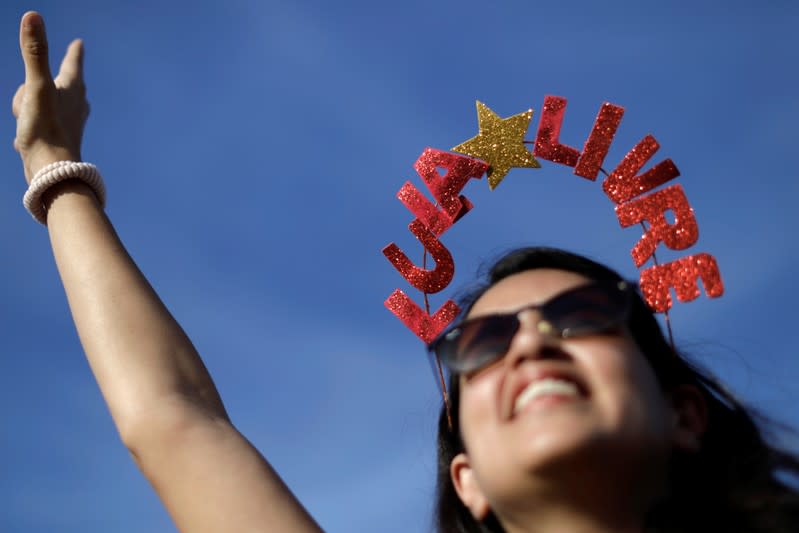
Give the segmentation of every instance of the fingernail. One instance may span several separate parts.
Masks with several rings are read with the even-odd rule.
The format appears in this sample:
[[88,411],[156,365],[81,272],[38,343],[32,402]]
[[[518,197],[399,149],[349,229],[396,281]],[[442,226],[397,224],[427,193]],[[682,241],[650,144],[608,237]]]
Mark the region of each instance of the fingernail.
[[42,21],[41,17],[37,14],[29,16],[25,19],[24,26],[29,29],[35,29],[41,26]]

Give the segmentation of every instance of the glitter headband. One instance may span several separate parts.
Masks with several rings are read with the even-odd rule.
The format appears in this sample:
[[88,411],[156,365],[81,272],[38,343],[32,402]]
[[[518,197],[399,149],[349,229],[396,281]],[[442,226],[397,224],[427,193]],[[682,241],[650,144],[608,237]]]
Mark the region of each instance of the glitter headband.
[[[407,282],[423,293],[425,310],[419,306],[400,289],[396,289],[384,302],[385,306],[425,343],[431,343],[455,318],[461,310],[449,299],[434,313],[430,313],[427,296],[441,291],[448,286],[454,276],[454,262],[451,254],[438,238],[474,206],[460,193],[471,178],[480,179],[486,173],[490,190],[495,189],[513,167],[541,168],[535,157],[574,168],[574,174],[595,182],[601,171],[605,176],[601,188],[614,204],[617,217],[622,228],[640,224],[644,232],[630,253],[638,269],[652,257],[654,265],[640,271],[639,285],[646,303],[656,312],[664,313],[668,325],[668,310],[672,307],[671,288],[675,291],[678,301],[687,302],[699,297],[698,279],[702,279],[706,296],[713,298],[721,296],[724,290],[717,262],[711,254],[697,253],[659,265],[654,252],[660,243],[673,250],[685,250],[698,241],[698,224],[681,184],[673,184],[658,190],[652,190],[679,177],[679,172],[671,159],[665,159],[644,172],[639,172],[660,147],[653,136],[647,135],[630,150],[610,174],[601,168],[625,110],[621,107],[607,102],[602,104],[582,151],[560,143],[559,134],[567,103],[564,97],[546,96],[532,152],[525,147],[524,136],[533,114],[533,109],[503,119],[481,102],[477,102],[479,134],[451,149],[455,154],[427,147],[413,166],[436,201],[431,203],[411,182],[406,182],[396,195],[415,217],[408,227],[424,247],[423,267],[416,266],[394,242],[386,246],[382,252]],[[429,269],[426,265],[427,253],[435,260],[435,268]],[[664,215],[668,210],[674,214],[674,223],[669,223]]]

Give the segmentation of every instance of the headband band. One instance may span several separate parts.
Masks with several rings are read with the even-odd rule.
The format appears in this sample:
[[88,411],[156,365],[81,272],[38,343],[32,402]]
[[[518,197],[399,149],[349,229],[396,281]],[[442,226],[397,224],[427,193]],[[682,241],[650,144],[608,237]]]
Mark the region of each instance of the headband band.
[[[574,174],[595,182],[600,172],[606,175],[601,188],[615,205],[615,212],[622,228],[641,224],[644,232],[631,251],[633,262],[639,269],[652,258],[654,264],[640,272],[639,283],[643,297],[653,311],[667,313],[672,306],[671,289],[675,291],[678,300],[684,303],[695,299],[700,295],[698,280],[702,281],[706,295],[711,298],[722,296],[724,289],[717,262],[711,254],[699,252],[664,264],[657,264],[655,251],[660,243],[673,250],[684,250],[697,243],[699,226],[681,184],[674,184],[658,190],[653,190],[677,178],[680,174],[673,162],[667,158],[641,173],[643,167],[660,147],[653,136],[647,135],[629,151],[611,173],[605,173],[602,166],[624,113],[624,108],[607,102],[602,104],[582,151],[560,143],[559,135],[567,104],[566,98],[546,95],[532,153],[526,147],[524,137],[533,113],[532,109],[503,119],[481,102],[477,102],[479,134],[451,149],[463,156],[427,147],[413,165],[436,202],[431,202],[408,180],[396,195],[415,217],[408,227],[435,261],[435,268],[417,267],[394,242],[385,247],[382,252],[407,282],[426,295],[439,292],[448,286],[454,276],[454,263],[451,253],[438,238],[474,206],[461,192],[469,180],[487,175],[489,188],[494,190],[512,168],[541,168],[535,157],[574,168]],[[425,343],[429,343],[454,320],[460,310],[452,300],[448,300],[434,313],[420,307],[399,288],[384,301],[385,306]],[[670,224],[664,215],[668,210],[674,214],[674,222]]]

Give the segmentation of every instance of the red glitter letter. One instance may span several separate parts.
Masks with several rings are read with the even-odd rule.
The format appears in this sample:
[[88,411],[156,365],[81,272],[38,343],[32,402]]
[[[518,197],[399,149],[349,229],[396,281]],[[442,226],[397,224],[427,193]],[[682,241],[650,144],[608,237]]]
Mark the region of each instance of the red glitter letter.
[[559,134],[567,102],[565,98],[554,96],[545,96],[543,108],[538,129],[533,153],[543,159],[573,167],[577,164],[579,153],[576,149],[559,143]]
[[619,204],[627,201],[679,176],[679,171],[671,160],[667,159],[657,164],[649,170],[640,175],[635,175],[646,163],[658,149],[659,145],[653,136],[648,135],[623,157],[623,160],[603,182],[603,189],[607,195],[614,203]]
[[397,197],[434,235],[439,236],[470,210],[474,206],[463,194],[459,198],[462,206],[459,212],[454,219],[449,217],[448,213],[439,209],[431,202],[410,182],[406,182],[397,194]]
[[447,300],[432,316],[428,314],[417,305],[404,293],[397,288],[385,301],[384,305],[424,342],[429,344],[448,326],[460,311],[457,305],[452,300]]
[[425,270],[414,265],[395,243],[391,243],[383,249],[383,253],[407,281],[416,288],[425,293],[430,294],[443,290],[450,282],[454,274],[454,265],[452,257],[447,248],[417,219],[408,224],[410,231],[421,241],[425,248],[432,256],[437,265],[431,270]]
[[624,108],[605,102],[601,107],[589,136],[574,170],[574,174],[594,181],[606,156],[624,112]]
[[[667,247],[676,250],[688,248],[698,240],[698,227],[691,207],[680,185],[673,185],[635,201],[624,203],[616,207],[616,213],[622,227],[626,227],[647,220],[651,225],[632,250],[632,256],[638,268],[649,259],[660,241],[664,242]],[[663,214],[669,209],[675,214],[675,223],[670,225]]]
[[[487,163],[468,157],[454,154],[431,148],[426,148],[414,164],[416,170],[427,186],[431,193],[444,210],[453,221],[458,218],[465,205],[459,194],[470,178],[481,178],[488,168]],[[438,171],[438,167],[446,169],[446,173],[442,176]]]
[[655,312],[664,312],[671,308],[672,302],[669,288],[674,288],[678,299],[682,302],[690,301],[700,296],[696,278],[701,278],[708,297],[715,298],[721,296],[724,290],[717,263],[714,257],[705,253],[700,253],[668,263],[651,267],[641,272],[640,281],[640,288],[646,302]]

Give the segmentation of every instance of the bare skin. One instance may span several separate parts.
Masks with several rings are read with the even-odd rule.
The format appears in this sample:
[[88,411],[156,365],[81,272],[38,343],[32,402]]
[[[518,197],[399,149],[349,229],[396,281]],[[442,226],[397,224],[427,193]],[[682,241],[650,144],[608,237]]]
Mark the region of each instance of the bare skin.
[[[312,532],[322,531],[263,457],[232,425],[214,384],[195,348],[128,254],[90,188],[78,180],[67,180],[51,188],[43,198],[47,211],[47,226],[53,252],[83,349],[122,439],[138,466],[155,489],[180,531],[190,533],[229,531]],[[12,110],[18,122],[14,147],[20,153],[27,183],[45,165],[62,160],[81,161],[81,137],[89,111],[83,80],[83,43],[76,39],[69,46],[56,77],[51,77],[44,23],[39,13],[27,12],[20,24],[20,46],[25,67],[25,81],[14,96]]]
[[[482,520],[491,509],[508,533],[641,533],[646,513],[666,488],[668,457],[672,449],[697,452],[706,423],[705,405],[700,392],[689,384],[662,391],[653,369],[627,330],[565,339],[553,338],[538,331],[539,311],[527,310],[520,315],[521,325],[503,358],[484,368],[460,378],[460,424],[466,452],[458,454],[451,463],[451,475],[458,495],[477,520]],[[511,275],[490,288],[472,307],[469,317],[510,312],[534,303],[538,304],[563,291],[586,283],[590,280],[572,272],[540,268]],[[583,394],[529,403],[517,410],[513,404],[518,384],[527,383],[542,372],[551,372],[584,385]]]

